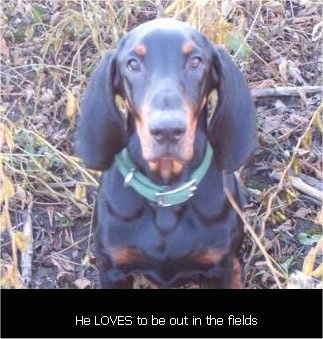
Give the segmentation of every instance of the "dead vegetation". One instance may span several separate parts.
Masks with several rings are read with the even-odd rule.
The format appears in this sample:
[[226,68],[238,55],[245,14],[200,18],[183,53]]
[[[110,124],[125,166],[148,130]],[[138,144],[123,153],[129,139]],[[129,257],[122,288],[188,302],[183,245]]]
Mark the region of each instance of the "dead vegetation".
[[259,145],[253,161],[240,174],[246,188],[248,203],[244,215],[246,234],[243,251],[246,288],[310,288],[321,287],[323,246],[322,235],[323,215],[322,206],[322,6],[320,1],[303,0],[223,1],[138,1],[52,0],[44,1],[19,0],[15,2],[2,0],[0,13],[1,27],[0,45],[1,61],[1,160],[0,169],[1,191],[1,287],[9,288],[97,288],[97,277],[92,242],[92,214],[99,174],[85,170],[75,154],[73,144],[78,110],[87,79],[105,50],[114,47],[121,36],[139,23],[161,16],[168,16],[187,21],[204,32],[216,43],[225,45],[247,77],[255,99],[259,132]]

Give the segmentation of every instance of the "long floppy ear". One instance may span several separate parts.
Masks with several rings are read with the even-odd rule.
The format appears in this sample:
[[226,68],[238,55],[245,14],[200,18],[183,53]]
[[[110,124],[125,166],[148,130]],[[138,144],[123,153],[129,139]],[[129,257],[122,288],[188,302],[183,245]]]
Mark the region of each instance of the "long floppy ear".
[[255,114],[255,109],[246,80],[224,49],[213,46],[213,52],[214,78],[218,95],[218,102],[215,112],[211,118],[209,126],[209,138],[211,143],[215,150],[215,158],[220,169],[229,171],[233,171],[240,167],[253,152],[257,144]]
[[120,151],[125,145],[125,129],[123,120],[121,115],[115,104],[115,91],[113,83],[115,72],[114,52],[110,52],[104,56],[101,62],[92,75],[89,82],[81,109],[81,115],[78,127],[77,136],[77,150],[87,167],[100,170],[104,170],[110,167],[114,159],[114,155]]

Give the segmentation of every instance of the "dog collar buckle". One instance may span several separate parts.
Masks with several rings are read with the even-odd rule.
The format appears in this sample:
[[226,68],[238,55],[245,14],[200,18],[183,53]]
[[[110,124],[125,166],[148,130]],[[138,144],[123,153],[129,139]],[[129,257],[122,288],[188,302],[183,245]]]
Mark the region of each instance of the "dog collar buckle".
[[158,206],[166,207],[171,206],[182,203],[186,201],[193,196],[195,191],[197,187],[196,179],[193,179],[179,187],[172,190],[170,190],[163,192],[157,192],[156,195],[156,199]]
[[130,183],[133,179],[135,175],[136,169],[137,168],[132,168],[129,173],[125,176],[124,183],[124,187],[130,186],[129,185]]

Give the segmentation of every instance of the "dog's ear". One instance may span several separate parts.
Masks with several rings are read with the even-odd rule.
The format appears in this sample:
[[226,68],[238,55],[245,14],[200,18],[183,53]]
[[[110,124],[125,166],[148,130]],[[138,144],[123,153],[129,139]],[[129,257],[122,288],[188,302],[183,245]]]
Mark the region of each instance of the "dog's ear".
[[116,75],[114,56],[114,52],[108,52],[104,57],[99,65],[92,75],[88,84],[81,109],[81,114],[78,126],[77,135],[77,151],[87,167],[100,170],[104,170],[110,167],[114,160],[114,156],[125,146],[125,129],[123,120],[115,102],[115,98],[114,79]]
[[211,118],[209,126],[209,138],[211,143],[215,150],[215,156],[217,164],[221,170],[233,171],[240,167],[254,151],[257,143],[256,133],[255,110],[250,91],[246,80],[225,50],[217,46],[213,46],[213,63],[214,71],[213,75],[218,95],[218,101],[216,109]]

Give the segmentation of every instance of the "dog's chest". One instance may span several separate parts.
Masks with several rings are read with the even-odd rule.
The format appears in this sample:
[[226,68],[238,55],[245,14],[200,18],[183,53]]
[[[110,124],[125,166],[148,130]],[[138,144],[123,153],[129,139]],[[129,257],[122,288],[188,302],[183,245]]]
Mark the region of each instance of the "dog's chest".
[[110,223],[105,243],[107,252],[118,274],[139,273],[149,277],[153,280],[163,284],[172,283],[183,277],[204,273],[214,269],[228,254],[231,250],[232,228],[225,227],[221,222],[210,225],[201,222],[198,216],[192,209],[174,210],[170,208],[158,210],[146,210],[144,215],[131,222]]
[[[207,216],[195,206],[191,205],[180,205],[169,207],[151,206],[145,204],[136,210],[133,210],[131,216],[118,215],[116,210],[109,209],[109,214],[105,230],[106,237],[105,244],[114,248],[126,248],[137,249],[146,259],[149,257],[162,261],[187,257],[191,252],[195,256],[200,249],[222,247],[226,244],[232,235],[232,228],[225,225],[221,219],[221,214],[216,211],[210,212]],[[236,224],[236,219],[232,218],[232,225]]]
[[196,194],[185,203],[167,207],[160,206],[141,197],[130,187],[124,187],[122,177],[117,171],[113,170],[103,179],[102,188],[99,196],[98,215],[99,228],[103,230],[106,237],[104,241],[106,245],[138,248],[143,252],[158,256],[169,256],[176,257],[185,256],[188,252],[207,247],[220,247],[228,242],[237,222],[236,215],[232,213],[231,209],[224,195],[215,195],[214,191],[222,189],[222,183],[219,179],[219,175],[208,175],[196,192]]
[[213,191],[221,188],[222,184],[215,175],[200,185],[195,195],[183,204],[166,207],[159,206],[155,203],[151,203],[141,197],[130,188],[124,188],[122,179],[117,175],[105,178],[104,189],[100,191],[98,210],[98,229],[100,241],[103,247],[103,252],[109,256],[114,268],[118,274],[138,273],[150,275],[156,274],[164,283],[177,279],[179,273],[184,276],[211,270],[223,260],[232,249],[232,245],[235,241],[239,224],[235,215],[223,195],[215,195]]
[[155,215],[154,226],[160,233],[164,234],[170,232],[178,225],[180,217],[181,212],[183,208],[183,207],[179,206],[176,206],[172,208],[167,208],[159,206],[158,205],[155,209]]

